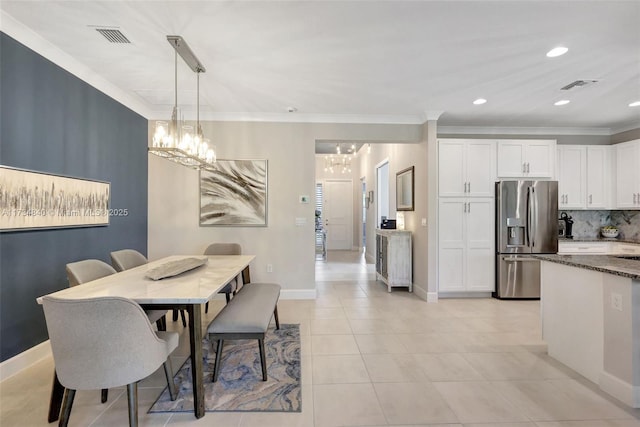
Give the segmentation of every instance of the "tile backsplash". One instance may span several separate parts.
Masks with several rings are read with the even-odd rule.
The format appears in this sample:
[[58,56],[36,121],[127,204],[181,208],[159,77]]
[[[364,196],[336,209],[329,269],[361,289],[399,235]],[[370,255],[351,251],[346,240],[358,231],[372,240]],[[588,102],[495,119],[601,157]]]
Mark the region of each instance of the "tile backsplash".
[[620,232],[619,239],[640,240],[640,211],[581,211],[561,210],[559,213],[565,212],[573,218],[574,223],[572,233],[575,238],[600,238],[600,227],[610,225],[616,226]]

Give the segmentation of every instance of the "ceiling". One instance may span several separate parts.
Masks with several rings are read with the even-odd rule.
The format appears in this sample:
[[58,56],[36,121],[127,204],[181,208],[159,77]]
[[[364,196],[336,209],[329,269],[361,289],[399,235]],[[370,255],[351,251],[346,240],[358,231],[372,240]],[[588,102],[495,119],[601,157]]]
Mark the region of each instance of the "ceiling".
[[[148,108],[150,119],[168,118],[174,100],[174,53],[165,35],[182,35],[208,71],[201,76],[201,118],[291,121],[324,121],[370,123],[423,123],[427,114],[440,114],[438,126],[595,128],[613,133],[640,126],[640,107],[628,107],[629,102],[640,101],[640,1],[494,1],[259,1],[1,1],[1,10],[118,88],[136,98]],[[178,102],[188,116],[195,108],[196,81],[194,73],[179,60]],[[132,44],[111,44],[95,30],[96,26],[118,27]],[[598,83],[569,91],[559,89],[577,79],[597,79]],[[559,44],[569,48],[567,55],[547,59],[546,52]],[[563,98],[572,103],[558,108],[552,104]],[[478,107],[471,102],[480,97],[489,100]]]

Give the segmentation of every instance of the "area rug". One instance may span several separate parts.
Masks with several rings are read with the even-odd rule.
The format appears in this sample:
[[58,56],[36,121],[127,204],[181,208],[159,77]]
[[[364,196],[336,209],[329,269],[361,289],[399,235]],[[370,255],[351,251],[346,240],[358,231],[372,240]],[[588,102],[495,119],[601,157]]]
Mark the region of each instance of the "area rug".
[[[265,340],[268,380],[263,381],[257,340],[225,340],[219,377],[214,384],[212,380],[215,354],[215,342],[213,348],[206,337],[203,342],[205,401],[205,410],[209,412],[223,411],[252,412],[301,412],[301,369],[299,324],[282,324],[280,330],[269,329]],[[179,388],[177,401],[171,401],[167,387],[149,410],[150,413],[167,412],[193,412],[193,399],[191,373],[191,362],[188,358],[175,376],[175,381]]]

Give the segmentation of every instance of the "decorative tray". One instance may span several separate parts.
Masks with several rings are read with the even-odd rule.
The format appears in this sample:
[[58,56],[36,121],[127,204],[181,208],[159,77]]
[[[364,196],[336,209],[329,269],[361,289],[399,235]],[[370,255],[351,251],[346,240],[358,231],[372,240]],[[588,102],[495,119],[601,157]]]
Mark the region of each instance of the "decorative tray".
[[197,268],[207,263],[208,259],[207,257],[198,258],[194,257],[181,259],[168,262],[148,270],[145,276],[153,280],[159,280],[165,278],[172,277],[193,269]]

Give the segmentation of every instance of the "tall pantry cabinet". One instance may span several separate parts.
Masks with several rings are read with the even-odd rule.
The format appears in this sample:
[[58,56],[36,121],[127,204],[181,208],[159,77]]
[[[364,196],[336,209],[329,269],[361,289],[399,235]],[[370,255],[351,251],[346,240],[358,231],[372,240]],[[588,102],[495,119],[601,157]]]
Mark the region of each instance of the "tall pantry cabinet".
[[438,224],[438,248],[439,293],[492,292],[495,288],[494,270],[495,260],[495,220],[494,189],[496,178],[496,142],[491,140],[453,139],[439,139],[438,144],[439,207]]

